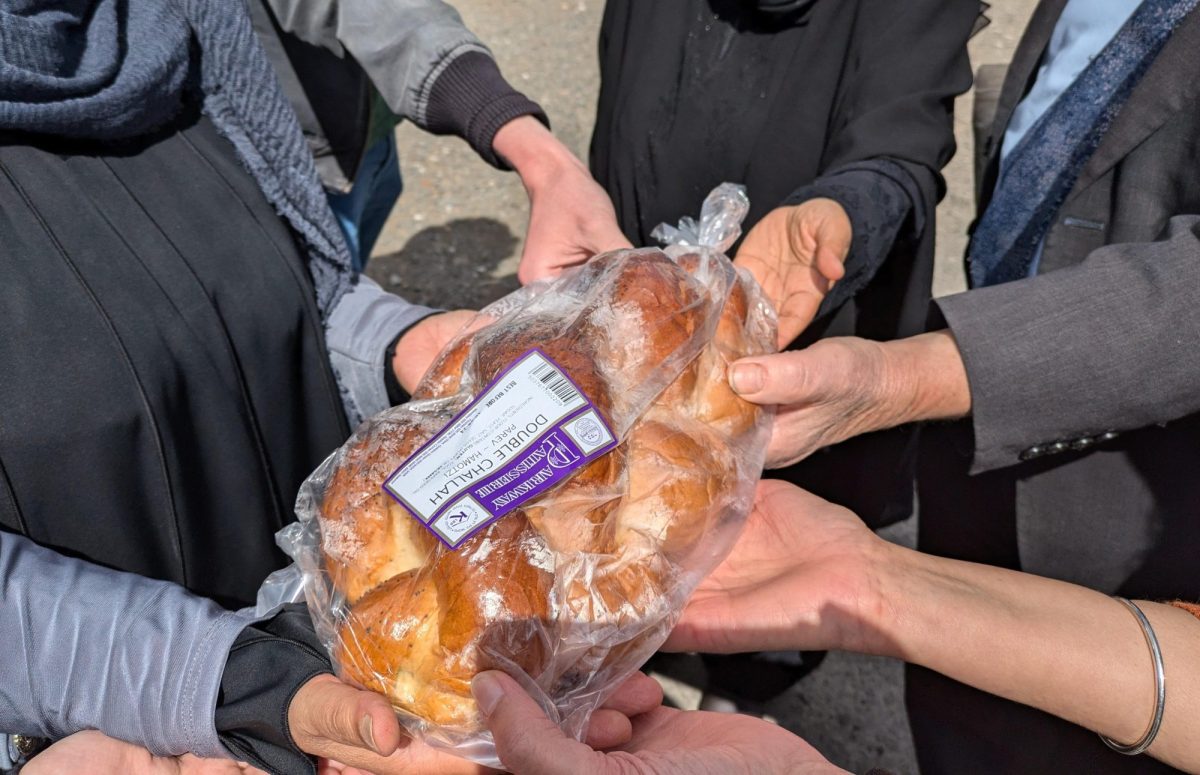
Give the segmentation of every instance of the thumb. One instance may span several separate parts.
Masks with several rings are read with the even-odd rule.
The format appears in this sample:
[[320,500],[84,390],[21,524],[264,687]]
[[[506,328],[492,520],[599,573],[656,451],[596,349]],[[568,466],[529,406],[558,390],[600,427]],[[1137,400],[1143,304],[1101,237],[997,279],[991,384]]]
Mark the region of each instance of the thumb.
[[508,770],[520,773],[535,772],[541,775],[606,775],[605,757],[581,743],[566,737],[556,724],[549,720],[535,701],[510,676],[498,671],[486,671],[475,676],[472,682],[472,692],[493,736],[499,758]]
[[820,397],[819,388],[814,378],[818,370],[815,366],[815,360],[808,350],[800,350],[740,359],[733,363],[729,371],[729,384],[739,396],[753,403],[764,405],[786,405],[810,402]]
[[310,680],[297,691],[288,710],[289,725],[297,746],[309,753],[321,755],[327,752],[329,742],[371,751],[386,757],[398,749],[402,736],[395,713],[387,699],[378,694],[353,688],[330,675],[322,675]]
[[815,262],[818,272],[829,284],[825,292],[835,283],[843,278],[846,272],[844,263],[849,252],[849,241],[839,241],[829,241],[820,243],[817,248]]

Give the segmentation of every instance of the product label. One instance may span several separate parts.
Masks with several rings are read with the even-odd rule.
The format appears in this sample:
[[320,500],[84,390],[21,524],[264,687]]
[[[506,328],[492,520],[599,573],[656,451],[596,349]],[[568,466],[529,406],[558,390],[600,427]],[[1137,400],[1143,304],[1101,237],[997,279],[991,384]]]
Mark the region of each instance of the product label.
[[584,465],[615,447],[618,442],[605,420],[564,370],[538,349],[527,352],[501,374],[435,436],[410,456],[384,483],[384,490],[420,519],[440,540],[453,549],[475,532],[557,484]]

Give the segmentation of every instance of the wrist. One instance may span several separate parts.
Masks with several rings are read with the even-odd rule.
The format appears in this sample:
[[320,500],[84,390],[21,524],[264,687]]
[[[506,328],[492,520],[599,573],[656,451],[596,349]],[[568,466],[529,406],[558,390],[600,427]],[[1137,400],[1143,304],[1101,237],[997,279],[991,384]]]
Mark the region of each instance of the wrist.
[[850,614],[845,622],[841,623],[835,636],[835,647],[844,650],[872,655],[899,658],[907,641],[905,629],[908,587],[907,575],[920,570],[914,566],[913,560],[922,557],[918,553],[872,535],[870,543],[864,550],[861,562],[864,572],[860,590],[855,597],[853,605],[845,607]]
[[[410,398],[423,374],[414,355],[420,348],[417,341],[423,334],[421,330],[424,319],[415,324],[399,336],[390,350],[391,357],[389,365],[400,393],[395,398],[403,398],[405,393]],[[389,400],[393,399],[390,391]]]
[[882,389],[888,394],[884,402],[892,408],[893,425],[924,421],[957,419],[969,415],[971,408],[971,397],[965,367],[955,339],[949,330],[942,330],[882,344],[885,354],[885,377],[882,381]]
[[385,386],[390,404],[395,405],[407,402],[423,374],[424,365],[421,352],[420,340],[427,339],[424,328],[427,322],[443,313],[439,311],[434,311],[403,328],[390,343],[385,353]]
[[583,169],[582,163],[540,122],[531,116],[522,116],[507,123],[498,130],[493,141],[493,148],[518,174],[528,192],[532,193],[544,185],[564,169],[574,168]]

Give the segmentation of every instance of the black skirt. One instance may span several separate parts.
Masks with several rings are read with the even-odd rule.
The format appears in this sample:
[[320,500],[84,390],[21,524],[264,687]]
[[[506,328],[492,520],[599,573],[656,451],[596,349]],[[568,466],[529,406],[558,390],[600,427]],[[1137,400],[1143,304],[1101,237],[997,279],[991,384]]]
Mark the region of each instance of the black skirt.
[[122,570],[176,582],[229,605],[252,604],[259,582],[287,559],[274,546],[273,533],[292,519],[295,493],[306,475],[349,434],[325,351],[322,330],[303,256],[289,231],[210,122],[191,113],[154,137],[126,144],[91,145],[0,134],[0,526],[62,551]]

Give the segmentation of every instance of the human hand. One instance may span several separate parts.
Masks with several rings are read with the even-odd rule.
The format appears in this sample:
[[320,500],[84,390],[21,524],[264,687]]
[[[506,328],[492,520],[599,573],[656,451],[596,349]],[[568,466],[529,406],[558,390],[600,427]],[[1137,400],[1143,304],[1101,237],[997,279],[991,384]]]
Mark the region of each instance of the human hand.
[[176,757],[153,756],[146,748],[107,736],[94,729],[73,734],[58,741],[31,759],[20,771],[26,775],[60,775],[64,773],[87,773],[91,775],[268,775],[262,771],[247,764],[227,759],[202,758],[187,754]]
[[844,276],[844,263],[851,247],[852,227],[849,217],[838,202],[825,198],[814,198],[799,205],[779,207],[769,213],[749,231],[738,251],[734,263],[750,271],[775,307],[779,317],[778,345],[781,349],[790,343],[808,326],[832,285]]
[[471,687],[493,734],[501,761],[513,772],[546,775],[634,775],[641,773],[660,775],[700,775],[735,772],[807,774],[813,775],[844,772],[832,765],[802,739],[769,722],[745,716],[700,712],[688,712],[662,707],[632,718],[634,736],[618,749],[602,752],[565,736],[513,679],[497,670],[478,674]]
[[[390,703],[381,695],[356,689],[329,675],[321,675],[301,686],[288,710],[289,727],[296,745],[306,752],[330,760],[321,763],[320,775],[375,775],[437,773],[450,775],[493,772],[487,768],[438,750],[404,735]],[[661,690],[651,678],[638,674],[626,681],[603,706],[594,713],[587,732],[588,745],[610,747],[628,742],[632,733],[629,717],[644,713],[661,705]]]
[[777,406],[766,462],[768,469],[786,466],[805,458],[817,450],[858,435],[917,421],[963,417],[970,412],[971,398],[965,367],[952,334],[945,330],[885,343],[851,337],[823,339],[802,350],[745,358],[734,363],[730,370],[730,385],[741,397],[754,403]]
[[700,651],[710,653],[732,653],[762,650],[809,650],[842,649],[873,653],[887,653],[890,645],[881,637],[882,617],[890,615],[881,590],[897,549],[876,536],[851,512],[783,481],[765,480],[759,484],[752,513],[730,555],[697,587],[664,648],[673,651]]
[[377,775],[425,773],[471,774],[489,772],[486,768],[432,748],[405,735],[401,729],[394,710],[388,700],[379,694],[354,688],[327,673],[311,679],[297,691],[287,711],[289,730],[296,745],[301,751],[333,761],[323,764],[323,773],[356,773],[360,771]]
[[454,337],[478,316],[476,312],[469,310],[456,310],[430,315],[409,329],[396,344],[392,365],[396,377],[401,386],[411,394],[434,360]]
[[585,262],[595,254],[631,246],[619,229],[611,201],[583,164],[537,120],[527,115],[503,125],[493,140],[494,149],[511,164],[520,176],[530,200],[530,215],[526,238],[517,277],[522,284],[557,275],[566,267]]

